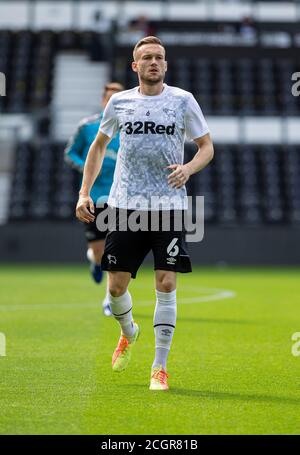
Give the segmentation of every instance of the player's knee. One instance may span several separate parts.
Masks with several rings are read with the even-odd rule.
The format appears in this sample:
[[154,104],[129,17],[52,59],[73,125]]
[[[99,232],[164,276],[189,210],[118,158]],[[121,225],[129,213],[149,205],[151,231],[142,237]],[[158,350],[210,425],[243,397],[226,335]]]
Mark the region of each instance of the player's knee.
[[121,284],[117,283],[113,283],[109,285],[109,290],[110,294],[114,297],[119,297],[125,293],[127,289],[127,287]]
[[164,292],[169,293],[167,292],[172,292],[175,288],[174,284],[172,280],[165,280],[162,285],[163,290],[161,291]]
[[173,277],[167,275],[163,275],[158,281],[158,290],[160,290],[162,292],[172,292],[175,288],[176,287],[174,282]]

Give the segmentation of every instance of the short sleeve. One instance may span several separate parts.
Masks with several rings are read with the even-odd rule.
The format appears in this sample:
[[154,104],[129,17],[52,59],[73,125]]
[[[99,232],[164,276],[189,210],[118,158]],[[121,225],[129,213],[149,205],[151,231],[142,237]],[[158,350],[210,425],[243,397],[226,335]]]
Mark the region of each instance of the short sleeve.
[[201,109],[199,105],[191,93],[188,97],[187,105],[185,115],[185,129],[186,135],[188,140],[192,140],[203,136],[208,133],[209,133],[209,129]]
[[99,128],[101,132],[102,132],[110,138],[114,137],[118,131],[118,120],[114,107],[113,101],[113,97],[111,97],[104,110],[102,119]]

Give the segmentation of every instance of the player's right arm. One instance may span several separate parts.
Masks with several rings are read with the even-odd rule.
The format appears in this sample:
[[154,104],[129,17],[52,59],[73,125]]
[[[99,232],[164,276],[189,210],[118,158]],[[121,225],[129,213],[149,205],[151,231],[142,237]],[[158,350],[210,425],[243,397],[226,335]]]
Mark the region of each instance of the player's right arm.
[[99,130],[97,135],[90,147],[85,163],[84,167],[82,184],[79,193],[79,197],[76,208],[76,215],[79,220],[88,223],[94,221],[94,203],[90,196],[90,191],[101,169],[107,145],[111,138],[109,137]]

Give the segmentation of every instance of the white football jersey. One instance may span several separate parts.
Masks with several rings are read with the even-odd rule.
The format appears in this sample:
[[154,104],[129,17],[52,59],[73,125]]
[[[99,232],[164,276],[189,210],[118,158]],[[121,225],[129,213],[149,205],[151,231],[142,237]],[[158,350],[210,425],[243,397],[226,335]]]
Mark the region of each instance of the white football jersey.
[[179,189],[171,188],[168,184],[167,177],[172,171],[166,168],[172,164],[183,164],[185,135],[189,140],[201,137],[209,132],[208,127],[201,110],[192,94],[179,88],[165,85],[161,95],[151,96],[142,95],[139,91],[139,87],[117,93],[112,96],[104,111],[103,117],[100,125],[100,131],[111,138],[119,131],[120,135],[120,145],[113,182],[108,201],[109,206],[131,209],[150,210],[186,209],[186,191],[185,186]]

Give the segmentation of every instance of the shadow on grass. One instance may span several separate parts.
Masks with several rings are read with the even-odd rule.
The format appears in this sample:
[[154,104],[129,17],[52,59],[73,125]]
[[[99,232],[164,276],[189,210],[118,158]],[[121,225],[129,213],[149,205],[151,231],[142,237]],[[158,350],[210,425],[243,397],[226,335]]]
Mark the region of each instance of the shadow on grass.
[[[282,404],[296,405],[299,406],[300,404],[300,399],[296,398],[280,396],[264,395],[254,394],[248,394],[225,392],[212,391],[198,390],[192,390],[180,388],[176,388],[171,387],[169,391],[166,392],[162,395],[176,395],[184,397],[211,399],[224,400],[235,400],[253,402],[264,402]],[[127,384],[126,387],[139,389],[141,388],[145,389],[145,384]],[[152,391],[151,394],[156,395]]]

